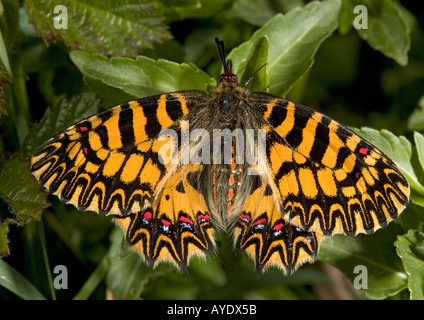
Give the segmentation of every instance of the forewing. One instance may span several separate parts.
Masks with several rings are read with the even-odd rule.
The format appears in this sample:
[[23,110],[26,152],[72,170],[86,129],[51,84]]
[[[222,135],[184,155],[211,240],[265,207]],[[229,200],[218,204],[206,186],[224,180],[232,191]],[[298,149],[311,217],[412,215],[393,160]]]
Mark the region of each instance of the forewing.
[[[52,193],[58,196],[62,202],[74,204],[80,210],[89,210],[104,214],[126,215],[130,213],[137,213],[147,206],[165,183],[172,166],[170,162],[163,161],[164,154],[159,154],[162,147],[171,140],[159,140],[158,136],[161,131],[168,128],[178,129],[178,124],[187,114],[201,105],[208,96],[208,92],[196,91],[185,91],[144,98],[128,102],[109,109],[79,122],[58,133],[44,144],[33,156],[31,162],[31,171],[38,181]],[[171,141],[174,146],[178,148],[178,141]]]

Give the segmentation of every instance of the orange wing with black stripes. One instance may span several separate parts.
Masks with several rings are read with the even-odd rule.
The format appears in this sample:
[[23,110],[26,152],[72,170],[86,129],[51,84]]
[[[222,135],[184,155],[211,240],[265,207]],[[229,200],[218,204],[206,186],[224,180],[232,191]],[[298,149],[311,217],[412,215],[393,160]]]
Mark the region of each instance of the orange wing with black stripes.
[[266,121],[262,128],[266,131],[266,155],[268,162],[268,169],[273,179],[274,188],[284,218],[294,225],[308,231],[320,232],[326,235],[342,233],[352,236],[358,233],[371,233],[397,218],[408,203],[410,190],[407,180],[394,162],[376,147],[346,127],[328,117],[309,108],[265,93],[257,93],[255,99],[263,102],[262,107],[263,116]]
[[202,106],[209,93],[200,91],[185,91],[144,98],[128,102],[109,109],[81,121],[58,133],[44,144],[31,159],[31,171],[40,183],[63,202],[72,204],[82,211],[93,211],[104,215],[112,214],[127,233],[128,239],[150,263],[164,259],[174,262],[181,267],[187,263],[191,254],[209,251],[213,245],[211,220],[203,196],[194,189],[187,179],[190,170],[196,172],[192,167],[179,167],[168,159],[173,152],[166,148],[160,148],[168,143],[178,149],[178,141],[170,141],[170,136],[165,139],[158,139],[160,131],[172,127],[177,134],[181,132],[180,123],[191,110]]
[[235,247],[246,251],[249,255],[255,261],[256,269],[261,271],[266,269],[271,266],[276,266],[281,269],[284,273],[289,274],[296,270],[303,263],[313,261],[317,256],[320,243],[323,237],[322,233],[316,232],[309,232],[302,229],[291,224],[284,218],[276,201],[272,190],[269,184],[259,175],[253,175],[249,195],[235,225],[235,231],[234,236]]
[[165,261],[175,264],[181,271],[186,268],[192,255],[203,256],[214,249],[213,226],[211,217],[203,195],[197,191],[200,187],[196,184],[198,180],[195,176],[202,173],[203,168],[201,164],[195,165],[181,166],[171,175],[152,204],[140,212],[130,214],[124,217],[115,217],[116,222],[120,225],[126,233],[126,237],[131,246],[138,251],[149,265],[153,267],[160,262]]
[[262,151],[258,145],[260,160],[254,168],[258,174],[249,176],[242,183],[251,187],[243,190],[241,196],[247,197],[235,225],[234,242],[236,247],[245,250],[254,260],[258,270],[262,270],[272,265],[276,265],[286,273],[294,271],[303,263],[314,260],[318,252],[320,243],[324,237],[337,233],[353,236],[359,233],[371,233],[387,224],[398,216],[408,204],[410,190],[407,180],[395,163],[376,147],[347,128],[326,116],[306,107],[269,94],[260,92],[249,95],[246,101],[253,106],[251,117],[263,119],[261,129],[266,133],[266,144]]
[[[50,139],[36,152],[31,161],[31,171],[40,183],[52,193],[58,196],[63,202],[72,204],[82,211],[89,210],[104,214],[124,215],[138,212],[148,205],[150,200],[156,195],[171,164],[161,160],[159,150],[168,141],[157,139],[160,131],[175,125],[189,113],[190,108],[194,108],[201,103],[206,92],[197,91],[177,92],[131,101],[106,110],[73,125],[60,132]],[[185,99],[188,94],[191,99]]]

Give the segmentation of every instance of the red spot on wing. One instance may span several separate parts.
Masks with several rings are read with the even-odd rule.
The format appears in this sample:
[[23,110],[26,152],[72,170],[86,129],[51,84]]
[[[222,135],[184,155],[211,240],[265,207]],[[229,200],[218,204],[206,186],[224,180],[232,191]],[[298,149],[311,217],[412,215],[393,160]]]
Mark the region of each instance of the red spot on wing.
[[143,218],[147,221],[149,221],[152,217],[152,213],[148,211],[146,211],[143,216]]
[[83,152],[86,156],[88,153],[88,149],[84,147],[83,150]]
[[161,219],[162,224],[166,226],[169,226],[171,223],[168,221],[164,219]]
[[267,222],[265,218],[261,218],[263,219],[260,219],[253,224],[253,226],[255,226],[261,224],[265,224]]
[[210,219],[209,215],[199,215],[198,218],[198,220],[202,220],[203,219],[209,221]]
[[179,219],[179,221],[190,224],[194,224],[192,223],[194,222],[189,219],[183,216],[182,215]]
[[358,179],[360,174],[361,173],[357,172],[355,174],[355,178]]
[[239,217],[239,219],[243,219],[250,220],[250,216],[249,215],[241,214]]
[[360,153],[365,155],[368,154],[368,149],[366,148],[360,148],[359,150],[359,154]]
[[275,225],[273,229],[277,231],[280,231],[284,225],[283,223],[280,223],[276,225],[276,227]]
[[80,132],[83,132],[88,130],[88,127],[84,126],[80,126],[82,127],[79,127]]

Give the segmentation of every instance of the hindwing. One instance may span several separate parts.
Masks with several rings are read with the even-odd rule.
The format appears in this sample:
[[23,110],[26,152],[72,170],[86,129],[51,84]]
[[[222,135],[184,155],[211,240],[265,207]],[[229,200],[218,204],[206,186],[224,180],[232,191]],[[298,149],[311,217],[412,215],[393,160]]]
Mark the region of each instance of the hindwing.
[[198,190],[198,177],[203,169],[201,164],[195,165],[180,166],[168,179],[158,195],[151,205],[140,212],[132,213],[125,217],[115,217],[116,222],[122,227],[131,246],[143,255],[146,261],[153,266],[162,261],[167,261],[175,264],[178,268],[183,269],[187,267],[190,257],[194,254],[203,256],[214,248],[213,232],[214,228],[210,214],[203,195]]
[[263,270],[274,264],[288,274],[294,271],[303,263],[313,261],[318,252],[319,245],[323,237],[322,233],[316,232],[309,232],[304,230],[289,223],[283,216],[278,205],[275,201],[274,195],[269,185],[257,174],[253,179],[252,187],[249,195],[244,205],[236,223],[235,236],[235,246],[246,251],[252,257],[255,262],[257,270]]

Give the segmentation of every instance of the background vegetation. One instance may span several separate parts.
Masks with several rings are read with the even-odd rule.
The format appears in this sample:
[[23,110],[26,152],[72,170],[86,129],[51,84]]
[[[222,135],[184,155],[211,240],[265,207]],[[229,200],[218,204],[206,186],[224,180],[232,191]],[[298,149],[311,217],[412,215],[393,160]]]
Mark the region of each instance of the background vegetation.
[[[369,0],[330,0],[319,2],[295,0],[171,0],[150,1],[123,0],[115,1],[85,0],[0,0],[0,257],[0,299],[252,299],[324,299],[329,298],[424,299],[424,137],[420,134],[424,129],[424,11],[419,1]],[[193,260],[187,274],[179,274],[169,265],[161,265],[153,270],[146,267],[138,255],[130,252],[122,240],[122,232],[113,226],[109,218],[90,213],[80,213],[43,191],[29,172],[29,159],[36,149],[56,132],[81,118],[125,101],[158,93],[187,89],[206,89],[214,87],[221,67],[214,41],[215,35],[223,39],[242,83],[263,63],[268,62],[250,85],[251,90],[265,90],[319,110],[352,127],[370,127],[358,131],[393,158],[406,174],[412,189],[411,203],[398,220],[373,235],[355,237],[337,236],[329,238],[322,244],[317,263],[303,267],[291,276],[285,276],[275,268],[260,275],[253,270],[253,263],[243,254],[235,254],[225,233],[219,236],[220,253],[205,261]],[[361,291],[355,290],[350,283],[358,275],[353,272],[356,265],[365,265],[368,271],[368,288]],[[354,7],[361,4],[368,8],[368,29],[353,29]],[[68,289],[54,290],[56,265],[65,265],[68,271]],[[60,13],[53,10],[59,4],[68,9],[68,29],[54,29],[54,20]]]

